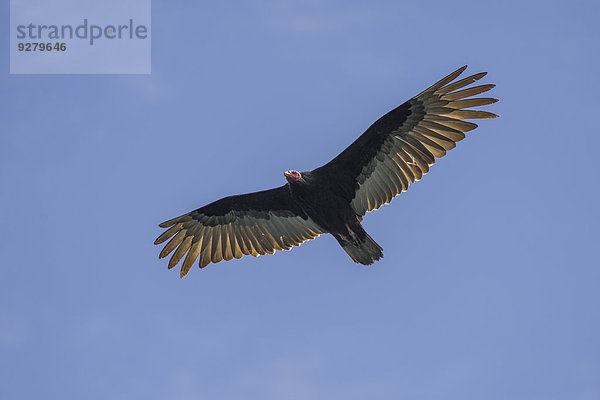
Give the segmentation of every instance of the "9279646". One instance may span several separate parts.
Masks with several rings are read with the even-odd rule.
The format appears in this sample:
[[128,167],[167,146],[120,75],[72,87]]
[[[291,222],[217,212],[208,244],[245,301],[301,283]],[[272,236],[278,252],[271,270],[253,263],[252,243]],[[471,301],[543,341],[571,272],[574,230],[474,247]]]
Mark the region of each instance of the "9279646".
[[65,52],[67,49],[66,43],[62,42],[58,42],[54,43],[50,42],[44,43],[46,42],[21,42],[17,44],[18,51],[24,51],[28,52],[33,51],[44,51],[48,52],[53,51]]

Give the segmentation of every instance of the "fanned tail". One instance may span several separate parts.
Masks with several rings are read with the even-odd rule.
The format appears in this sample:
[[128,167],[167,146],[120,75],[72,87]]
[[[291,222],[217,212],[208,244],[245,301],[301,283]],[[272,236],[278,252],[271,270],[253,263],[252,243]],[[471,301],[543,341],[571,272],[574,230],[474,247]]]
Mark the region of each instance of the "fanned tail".
[[369,235],[365,233],[365,236],[356,243],[338,237],[340,244],[347,254],[352,258],[354,262],[366,265],[371,265],[376,261],[383,257],[382,247],[377,244]]

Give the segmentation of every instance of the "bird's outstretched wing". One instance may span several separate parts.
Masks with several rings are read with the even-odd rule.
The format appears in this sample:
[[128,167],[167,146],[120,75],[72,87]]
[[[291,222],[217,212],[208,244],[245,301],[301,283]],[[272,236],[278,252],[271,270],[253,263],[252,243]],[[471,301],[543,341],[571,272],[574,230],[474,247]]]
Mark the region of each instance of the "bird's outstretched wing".
[[273,254],[275,250],[286,250],[325,233],[314,222],[293,204],[287,185],[277,188],[248,194],[226,197],[196,210],[160,224],[161,228],[170,228],[156,239],[155,244],[160,244],[171,238],[158,257],[163,258],[175,250],[167,267],[172,268],[185,256],[180,274],[181,278],[186,275],[197,258],[201,258],[198,265],[202,268],[209,264],[249,255],[256,256],[266,254]]
[[494,118],[498,116],[485,111],[465,110],[467,108],[495,103],[497,99],[487,98],[472,98],[472,96],[488,91],[496,85],[490,84],[464,88],[487,74],[482,72],[452,83],[466,68],[466,65],[447,76],[424,91],[382,117],[371,126],[354,142],[330,162],[313,172],[322,176],[328,176],[346,197],[357,214],[362,215],[391,201],[395,196],[408,189],[410,183],[420,180],[437,158],[443,157],[447,151],[455,147],[457,142],[465,138],[465,133],[478,127],[473,123],[462,120],[467,119]]

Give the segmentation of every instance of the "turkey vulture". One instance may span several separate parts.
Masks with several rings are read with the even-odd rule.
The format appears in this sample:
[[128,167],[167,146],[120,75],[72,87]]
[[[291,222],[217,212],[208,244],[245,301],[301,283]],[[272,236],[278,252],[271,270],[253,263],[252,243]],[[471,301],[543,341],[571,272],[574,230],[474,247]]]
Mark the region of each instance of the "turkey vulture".
[[463,66],[379,119],[348,147],[327,164],[311,171],[299,172],[292,169],[284,173],[287,183],[277,188],[246,194],[227,197],[158,225],[167,229],[156,239],[155,244],[160,244],[170,239],[160,253],[159,258],[163,258],[175,251],[168,264],[170,270],[185,256],[180,273],[181,277],[185,276],[197,258],[201,269],[209,264],[249,255],[256,256],[288,249],[325,233],[331,233],[354,262],[369,265],[383,256],[382,249],[364,230],[361,221],[366,213],[390,202],[395,196],[408,189],[410,183],[420,180],[432,164],[465,137],[465,132],[475,129],[478,125],[462,120],[498,117],[490,112],[464,109],[496,103],[496,98],[471,98],[496,86],[489,84],[464,88],[486,75],[485,71],[453,82],[467,67]]

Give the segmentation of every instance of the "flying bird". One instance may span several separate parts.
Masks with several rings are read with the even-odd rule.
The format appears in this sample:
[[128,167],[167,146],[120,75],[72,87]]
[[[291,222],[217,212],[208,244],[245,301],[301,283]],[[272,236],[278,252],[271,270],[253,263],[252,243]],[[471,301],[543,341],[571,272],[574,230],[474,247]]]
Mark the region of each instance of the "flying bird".
[[364,229],[361,222],[365,214],[390,202],[394,197],[407,190],[410,184],[421,179],[432,164],[465,137],[465,132],[475,129],[477,125],[464,119],[481,119],[498,117],[492,113],[468,108],[496,103],[497,99],[471,97],[492,89],[496,85],[488,84],[465,88],[487,74],[482,72],[454,81],[467,67],[463,66],[377,120],[362,135],[330,162],[314,170],[301,172],[290,170],[283,173],[287,181],[283,186],[263,191],[226,197],[190,212],[162,223],[158,226],[167,229],[153,243],[160,244],[170,239],[160,253],[159,258],[163,258],[174,252],[168,264],[170,270],[185,256],[180,273],[184,277],[198,258],[200,269],[209,264],[250,255],[255,256],[273,253],[277,250],[286,250],[326,233],[332,234],[354,262],[369,265],[383,257],[382,249]]

